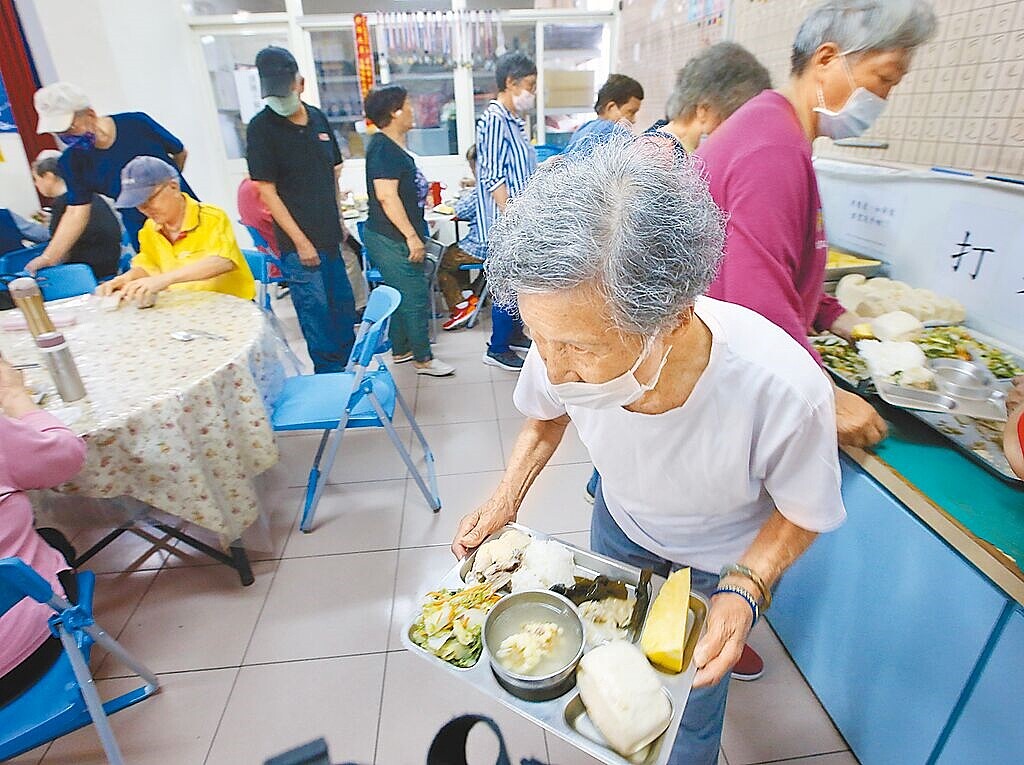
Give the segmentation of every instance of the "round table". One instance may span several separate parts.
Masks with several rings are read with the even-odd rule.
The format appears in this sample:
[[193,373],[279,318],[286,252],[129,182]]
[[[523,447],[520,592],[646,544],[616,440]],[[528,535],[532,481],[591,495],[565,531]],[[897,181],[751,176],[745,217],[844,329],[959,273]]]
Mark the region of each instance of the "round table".
[[[226,547],[259,517],[260,505],[252,479],[276,463],[277,451],[267,411],[283,385],[284,369],[279,356],[280,345],[261,309],[253,303],[220,293],[169,291],[160,294],[155,308],[139,309],[128,304],[115,311],[103,311],[100,299],[90,295],[47,305],[53,319],[72,315],[77,323],[63,329],[88,393],[86,398],[66,405],[57,395],[45,367],[25,370],[28,385],[48,393],[42,404],[87,440],[86,466],[73,481],[59,488],[61,493],[101,498],[131,497],[217,534]],[[31,337],[27,332],[0,331],[0,350],[11,363],[22,364],[40,360]],[[198,335],[188,342],[173,338],[175,332]]]

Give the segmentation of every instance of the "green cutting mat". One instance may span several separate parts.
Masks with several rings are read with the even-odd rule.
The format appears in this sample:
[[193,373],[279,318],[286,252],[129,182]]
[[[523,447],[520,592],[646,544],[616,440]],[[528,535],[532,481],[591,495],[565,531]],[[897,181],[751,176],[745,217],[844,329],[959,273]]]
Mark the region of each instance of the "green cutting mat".
[[874,449],[875,453],[903,476],[919,490],[976,536],[989,542],[1015,559],[1020,567],[1024,567],[1024,492],[1006,483],[985,470],[953,447],[950,442],[904,412],[886,412],[890,427],[890,436]]

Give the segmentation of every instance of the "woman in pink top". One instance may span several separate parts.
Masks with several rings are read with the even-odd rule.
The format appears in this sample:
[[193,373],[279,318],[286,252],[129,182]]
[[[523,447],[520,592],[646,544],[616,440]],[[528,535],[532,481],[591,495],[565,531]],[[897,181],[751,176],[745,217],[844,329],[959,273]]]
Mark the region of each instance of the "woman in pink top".
[[[66,594],[61,578],[71,586],[74,577],[58,576],[70,568],[63,554],[46,542],[34,528],[32,507],[24,491],[56,486],[70,479],[81,469],[85,455],[85,443],[57,419],[36,406],[25,388],[21,373],[0,358],[0,480],[0,558],[19,557],[47,580],[57,593]],[[44,673],[60,653],[59,641],[49,635],[48,620],[53,611],[47,606],[25,599],[0,617],[0,705],[9,701]]]
[[[811,331],[828,329],[848,339],[853,326],[862,321],[822,291],[827,247],[817,184],[811,160],[812,141],[817,137],[852,138],[866,131],[884,108],[889,93],[907,73],[914,49],[932,36],[937,23],[933,10],[926,0],[828,0],[810,12],[799,29],[792,50],[791,81],[779,90],[760,93],[729,118],[697,152],[705,161],[715,202],[729,213],[725,262],[708,295],[753,309],[786,331],[817,358],[806,337]],[[886,436],[886,425],[868,403],[852,393],[836,389],[837,426],[840,443],[857,446],[872,445]]]

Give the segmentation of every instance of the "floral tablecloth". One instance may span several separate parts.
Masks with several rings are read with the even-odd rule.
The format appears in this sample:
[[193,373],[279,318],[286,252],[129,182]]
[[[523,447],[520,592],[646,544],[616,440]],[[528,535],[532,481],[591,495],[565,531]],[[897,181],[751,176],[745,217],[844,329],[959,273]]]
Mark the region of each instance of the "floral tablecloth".
[[[42,403],[88,441],[86,465],[76,479],[60,488],[60,492],[100,498],[130,497],[218,534],[225,544],[234,540],[259,517],[260,506],[252,478],[274,465],[278,455],[267,411],[283,385],[284,371],[279,355],[280,346],[261,310],[255,304],[226,295],[206,292],[164,292],[154,308],[142,310],[129,305],[114,311],[103,311],[99,299],[89,295],[47,306],[55,321],[72,316],[76,323],[63,329],[87,390],[87,398],[67,405],[57,396],[47,372],[40,368],[25,370],[27,382],[40,391],[50,391]],[[0,331],[0,351],[15,364],[40,360],[28,332]],[[172,335],[186,332],[197,336],[187,342]]]

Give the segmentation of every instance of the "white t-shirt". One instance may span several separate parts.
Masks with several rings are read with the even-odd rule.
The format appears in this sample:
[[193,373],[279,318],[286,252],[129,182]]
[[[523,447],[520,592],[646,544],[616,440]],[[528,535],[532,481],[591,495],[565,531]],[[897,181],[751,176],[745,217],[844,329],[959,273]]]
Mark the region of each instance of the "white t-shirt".
[[796,525],[813,532],[831,531],[843,523],[846,514],[841,495],[833,392],[829,382],[811,356],[785,332],[750,309],[708,298],[699,298],[695,309],[714,337],[709,362],[684,405],[658,415],[634,413],[623,408],[591,409],[563,404],[554,391],[536,345],[529,352],[513,397],[517,408],[527,417],[548,420],[569,414],[601,475],[604,499],[613,518],[632,541],[669,560],[714,573],[741,557],[775,508]]

